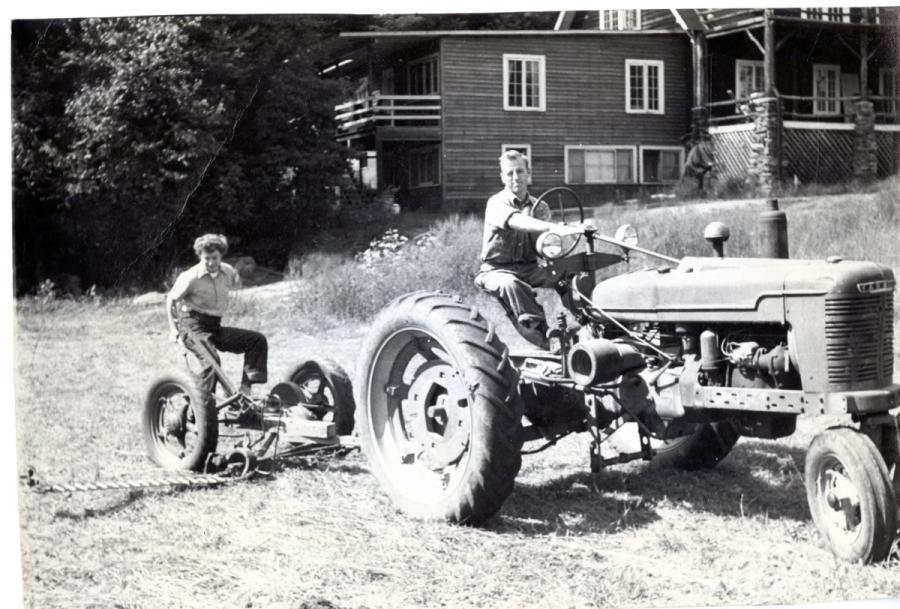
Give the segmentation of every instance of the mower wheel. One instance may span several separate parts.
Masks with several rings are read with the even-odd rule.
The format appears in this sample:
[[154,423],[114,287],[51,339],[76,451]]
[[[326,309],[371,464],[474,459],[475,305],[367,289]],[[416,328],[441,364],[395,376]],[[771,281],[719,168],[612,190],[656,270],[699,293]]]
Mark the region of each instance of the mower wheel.
[[713,468],[727,456],[736,444],[740,436],[733,424],[727,421],[703,424],[695,431],[689,435],[661,442],[653,447],[657,452],[652,462],[656,465],[690,471]]
[[474,524],[481,523],[498,511],[512,490],[520,466],[522,402],[517,389],[518,372],[510,363],[507,348],[496,334],[493,325],[460,298],[434,292],[415,292],[396,299],[377,316],[362,349],[356,376],[356,391],[360,440],[371,470],[398,507],[416,518]]
[[207,392],[191,377],[183,374],[176,373],[159,378],[151,387],[146,396],[142,418],[143,435],[149,455],[155,463],[168,469],[202,471],[208,455],[216,450],[218,435],[218,423],[215,403]]
[[355,405],[352,386],[349,376],[340,365],[329,359],[307,360],[293,369],[286,379],[301,388],[309,404],[316,406],[310,410],[315,413],[324,412],[322,420],[335,422],[337,435],[349,435],[353,431],[355,416]]
[[867,564],[884,560],[889,554],[897,528],[897,505],[894,489],[885,461],[870,438],[854,429],[846,427],[829,428],[814,438],[806,455],[805,480],[808,502],[813,520],[825,539],[828,547],[835,556],[850,562]]

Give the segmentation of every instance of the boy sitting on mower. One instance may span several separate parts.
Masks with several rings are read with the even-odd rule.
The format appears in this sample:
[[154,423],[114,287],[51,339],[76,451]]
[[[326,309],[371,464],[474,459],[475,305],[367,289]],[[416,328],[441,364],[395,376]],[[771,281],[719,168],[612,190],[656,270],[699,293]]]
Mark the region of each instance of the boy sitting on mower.
[[201,373],[201,384],[210,394],[214,391],[217,380],[213,366],[208,360],[206,351],[218,360],[216,350],[245,355],[240,391],[250,397],[252,384],[267,382],[267,339],[259,332],[238,328],[222,326],[221,322],[228,305],[229,290],[240,287],[240,278],[236,270],[221,260],[229,247],[224,235],[206,234],[194,240],[194,250],[199,259],[198,264],[181,273],[176,280],[167,297],[166,303],[171,339],[176,342],[179,337],[179,329],[176,325],[176,312],[180,316],[181,331],[189,331],[203,346],[188,340],[185,344],[198,358],[204,367]]

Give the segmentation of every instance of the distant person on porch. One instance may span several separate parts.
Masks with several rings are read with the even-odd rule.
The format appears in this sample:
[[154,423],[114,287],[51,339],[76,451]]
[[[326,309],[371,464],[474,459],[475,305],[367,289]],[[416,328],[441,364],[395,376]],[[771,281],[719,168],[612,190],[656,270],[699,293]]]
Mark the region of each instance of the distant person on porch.
[[535,206],[536,199],[527,192],[530,179],[530,161],[519,151],[509,150],[500,157],[500,177],[505,188],[488,199],[486,207],[480,270],[475,279],[476,286],[499,298],[520,334],[539,348],[548,348],[547,325],[544,309],[537,301],[534,289],[540,287],[553,288],[554,281],[550,273],[537,264],[536,239],[542,233],[549,230],[566,233],[577,232],[577,228],[550,223],[550,211],[545,202]]
[[711,142],[711,136],[707,133],[703,133],[699,141],[692,146],[688,154],[683,173],[684,178],[689,178],[693,177],[697,182],[697,187],[698,193],[703,194],[705,190],[705,179],[712,170],[715,164]]
[[[166,299],[167,314],[172,340],[178,340],[178,329],[175,322],[175,306],[181,310],[183,330],[189,330],[196,340],[205,344],[218,360],[217,350],[245,355],[240,391],[250,397],[252,384],[267,382],[267,341],[265,336],[259,332],[238,328],[222,326],[222,319],[227,309],[230,291],[240,286],[240,278],[234,267],[221,261],[228,248],[227,240],[223,235],[207,234],[195,239],[194,250],[199,260],[198,264],[181,273],[176,280]],[[201,376],[201,385],[211,393],[215,389],[216,379],[213,368],[207,361],[202,348],[191,349],[204,366]]]

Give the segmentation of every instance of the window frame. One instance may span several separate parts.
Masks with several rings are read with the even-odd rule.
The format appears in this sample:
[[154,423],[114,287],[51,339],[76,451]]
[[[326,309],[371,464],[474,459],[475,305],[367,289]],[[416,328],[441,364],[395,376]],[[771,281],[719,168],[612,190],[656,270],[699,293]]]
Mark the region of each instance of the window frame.
[[[660,145],[640,145],[638,148],[638,153],[640,160],[640,184],[653,184],[666,185],[677,184],[683,176],[685,157],[685,150],[682,146]],[[645,150],[658,151],[675,151],[679,153],[678,162],[679,175],[678,179],[671,181],[660,181],[650,182],[645,179],[645,167],[643,155]]]
[[[442,162],[441,147],[436,144],[423,146],[409,149],[408,154],[409,162],[409,166],[407,174],[407,182],[409,190],[439,186],[442,184]],[[435,175],[437,181],[431,182],[413,183],[413,171],[412,167],[414,162],[413,158],[429,152],[434,152],[437,161]]]
[[[564,145],[564,184],[569,185],[635,185],[640,183],[637,180],[637,154],[638,146],[632,145]],[[569,153],[571,150],[594,151],[606,151],[629,150],[631,153],[631,164],[632,182],[620,182],[616,180],[610,181],[597,181],[569,182]]]
[[[801,18],[811,20],[838,23],[851,23],[851,7],[805,7],[800,9]],[[830,9],[837,9],[841,11],[839,20],[831,19],[828,10]]]
[[[437,51],[410,61],[407,64],[407,86],[406,88],[410,95],[420,95],[424,96],[433,95],[440,95],[441,91],[440,66],[440,55]],[[412,93],[412,70],[418,66],[434,61],[434,75],[435,91],[427,93]]]
[[[750,95],[744,96],[740,95],[740,71],[742,66],[752,66],[754,75],[756,74],[756,68],[762,67],[764,69],[764,60],[735,59],[735,85],[734,90],[736,99],[744,99]],[[764,92],[764,75],[763,78],[763,82],[758,90]]]
[[[841,94],[841,66],[836,64],[813,63],[812,68],[813,114],[817,116],[841,116],[841,104],[840,100]],[[828,99],[833,99],[834,110],[820,110],[819,107],[820,100],[814,98],[822,97],[826,97],[818,93],[817,69],[823,68],[835,74],[836,94],[834,98],[825,98]]]
[[[605,31],[628,31],[641,30],[642,26],[642,13],[641,9],[600,9],[598,12],[598,29]],[[616,10],[616,28],[607,28],[605,24],[605,13]],[[626,20],[625,17],[628,11],[635,11],[635,26],[632,28],[625,27]]]
[[[665,115],[665,62],[662,60],[648,59],[625,59],[625,112],[628,114],[646,114]],[[633,109],[631,105],[631,66],[642,66],[643,82],[643,109]],[[658,94],[659,109],[648,109],[649,98],[648,93],[649,85],[647,75],[647,66],[653,66],[658,69],[659,95]]]
[[532,145],[527,143],[516,144],[512,144],[505,143],[501,145],[501,155],[507,151],[513,149],[517,150],[521,149],[525,149],[528,151],[524,155],[528,157],[529,165],[529,178],[528,185],[532,183],[534,171],[534,160],[532,156]]
[[[546,111],[546,55],[528,54],[518,54],[504,53],[502,56],[502,89],[503,111],[530,112],[542,112]],[[522,61],[524,66],[525,62],[538,61],[538,69],[539,105],[535,107],[513,106],[509,104],[509,67],[511,61]],[[525,96],[523,94],[522,98],[524,103]]]

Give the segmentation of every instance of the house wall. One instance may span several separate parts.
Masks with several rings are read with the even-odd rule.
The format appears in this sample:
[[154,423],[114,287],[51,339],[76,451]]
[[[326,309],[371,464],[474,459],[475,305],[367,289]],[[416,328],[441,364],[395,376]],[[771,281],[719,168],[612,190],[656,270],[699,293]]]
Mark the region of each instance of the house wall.
[[[564,185],[564,146],[569,145],[680,145],[680,138],[689,130],[690,108],[690,51],[687,36],[676,34],[629,34],[550,36],[447,37],[442,39],[442,108],[443,176],[445,207],[451,209],[480,208],[489,195],[501,188],[497,161],[503,144],[531,144],[533,164],[532,192],[539,193],[553,186]],[[537,54],[546,56],[546,111],[503,111],[502,60],[503,53]],[[625,113],[625,59],[652,59],[665,61],[665,115]],[[635,184],[611,184],[607,185],[572,185],[587,204],[629,198],[660,187]]]

